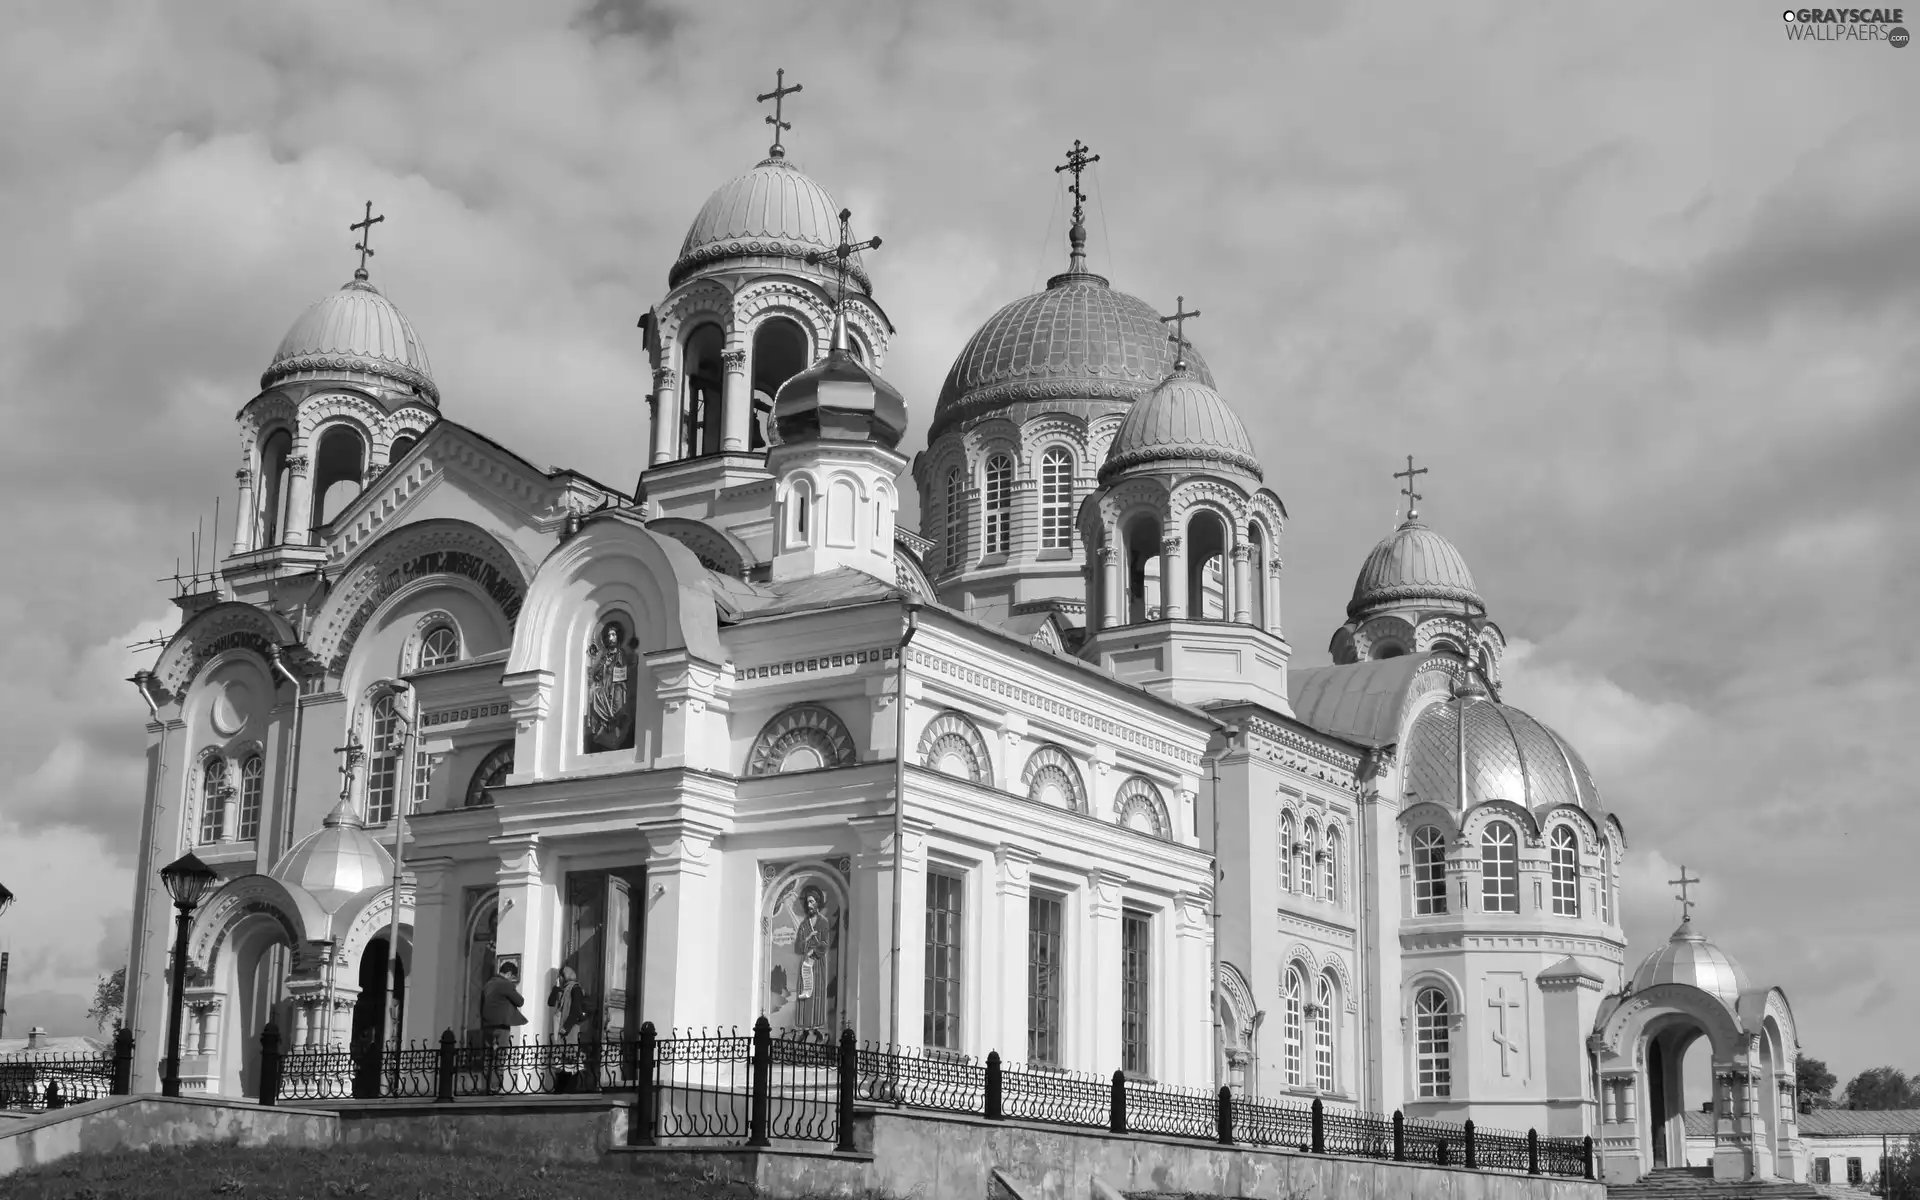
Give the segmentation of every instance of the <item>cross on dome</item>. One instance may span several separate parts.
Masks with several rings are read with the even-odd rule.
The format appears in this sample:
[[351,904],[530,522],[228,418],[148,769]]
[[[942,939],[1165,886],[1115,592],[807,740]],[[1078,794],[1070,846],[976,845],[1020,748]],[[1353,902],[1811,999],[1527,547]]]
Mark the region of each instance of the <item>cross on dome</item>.
[[1417,476],[1429,472],[1428,468],[1415,468],[1413,455],[1407,455],[1408,466],[1405,471],[1395,472],[1393,478],[1398,479],[1405,478],[1407,483],[1400,493],[1409,499],[1405,521],[1414,521],[1418,515],[1415,503],[1424,497],[1413,489]]
[[1199,310],[1184,311],[1184,296],[1178,296],[1176,302],[1176,310],[1174,314],[1160,317],[1162,324],[1171,324],[1175,327],[1170,339],[1175,343],[1175,360],[1173,369],[1176,373],[1186,367],[1185,352],[1191,344],[1184,336],[1184,320],[1201,316]]
[[335,753],[342,755],[343,760],[339,770],[342,777],[341,802],[346,803],[350,797],[353,772],[365,756],[365,749],[355,734],[350,736],[347,744],[336,748]]
[[798,84],[789,86],[784,85],[784,68],[779,68],[776,73],[776,87],[772,92],[757,95],[757,102],[762,103],[772,99],[776,106],[775,113],[766,117],[766,123],[775,126],[775,139],[769,150],[770,157],[779,158],[784,156],[784,149],[781,142],[781,133],[791,129],[791,124],[782,120],[782,109],[784,96],[799,92],[803,86]]
[[882,239],[877,235],[860,242],[853,242],[850,226],[851,209],[842,209],[838,215],[840,226],[840,243],[831,250],[814,251],[807,254],[806,261],[814,265],[831,261],[838,283],[835,311],[834,349],[844,349],[845,328],[844,309],[847,276],[851,259],[856,253],[881,247]]
[[1081,187],[1081,176],[1087,166],[1100,160],[1097,154],[1089,155],[1088,148],[1076,139],[1073,148],[1067,152],[1067,162],[1054,168],[1056,175],[1062,171],[1071,171],[1074,179],[1069,189],[1075,200],[1069,233],[1070,247],[1070,261],[1069,274],[1084,273],[1086,232],[1084,224],[1084,193]]
[[370,234],[372,226],[385,220],[384,214],[376,217],[371,214],[371,200],[366,202],[365,215],[362,221],[350,224],[349,230],[361,232],[361,240],[354,246],[361,256],[359,265],[354,274],[356,280],[364,281],[368,279],[366,260],[375,254],[370,245]]
[[1668,881],[1670,885],[1678,886],[1681,890],[1677,897],[1681,900],[1683,907],[1683,924],[1690,921],[1690,909],[1697,903],[1691,900],[1689,894],[1689,887],[1702,881],[1697,877],[1688,877],[1687,869],[1682,863],[1681,868],[1681,876],[1677,879]]

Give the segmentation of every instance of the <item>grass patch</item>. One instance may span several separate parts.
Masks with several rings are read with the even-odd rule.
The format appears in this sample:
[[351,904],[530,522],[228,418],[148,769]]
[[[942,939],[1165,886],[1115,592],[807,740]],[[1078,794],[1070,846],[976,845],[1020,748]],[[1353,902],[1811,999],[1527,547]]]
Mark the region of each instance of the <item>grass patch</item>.
[[162,1200],[214,1198],[229,1200],[439,1200],[444,1197],[477,1200],[598,1200],[611,1196],[643,1200],[754,1200],[755,1190],[743,1184],[716,1183],[698,1177],[649,1179],[621,1169],[581,1163],[542,1163],[529,1157],[465,1152],[458,1154],[368,1148],[308,1149],[243,1148],[218,1144],[77,1156],[0,1179],[0,1192],[9,1200]]

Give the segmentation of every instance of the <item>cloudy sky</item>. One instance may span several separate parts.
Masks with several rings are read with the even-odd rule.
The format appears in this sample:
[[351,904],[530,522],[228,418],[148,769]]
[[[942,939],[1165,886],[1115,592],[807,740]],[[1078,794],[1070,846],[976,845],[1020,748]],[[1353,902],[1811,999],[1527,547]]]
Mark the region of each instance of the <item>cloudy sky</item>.
[[144,711],[126,676],[153,657],[125,647],[175,627],[165,576],[219,495],[228,539],[238,447],[233,421],[288,323],[353,269],[349,223],[369,198],[382,213],[372,274],[425,337],[448,413],[526,454],[630,487],[646,443],[639,314],[658,297],[686,226],[712,188],[762,157],[768,133],[753,99],[783,66],[806,90],[789,104],[791,154],[887,243],[868,263],[899,333],[888,367],[923,431],[944,372],[973,326],[1065,265],[1060,179],[1051,168],[1077,136],[1095,149],[1092,265],[1168,312],[1177,293],[1204,313],[1189,329],[1248,425],[1293,519],[1285,537],[1287,630],[1301,664],[1320,664],[1365,551],[1391,528],[1405,454],[1431,467],[1423,512],[1462,548],[1515,650],[1506,697],[1563,729],[1585,750],[1633,845],[1626,908],[1636,958],[1672,930],[1677,863],[1703,876],[1699,925],[1793,1000],[1805,1046],[1845,1077],[1883,1061],[1919,1069],[1920,915],[1915,603],[1920,603],[1920,132],[1920,49],[1788,41],[1768,4],[1435,4],[807,3],[158,3],[22,0],[0,38],[10,117],[0,124],[0,508],[0,878],[21,897],[0,928],[13,959],[9,1026],[78,1031],[95,975],[124,960],[141,785]]

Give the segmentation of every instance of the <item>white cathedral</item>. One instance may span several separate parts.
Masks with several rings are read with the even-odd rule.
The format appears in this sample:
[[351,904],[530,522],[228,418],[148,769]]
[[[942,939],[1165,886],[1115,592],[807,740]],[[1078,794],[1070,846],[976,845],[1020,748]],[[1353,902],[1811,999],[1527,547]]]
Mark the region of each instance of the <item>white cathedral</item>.
[[417,332],[363,268],[296,319],[237,418],[239,518],[215,579],[181,596],[182,625],[138,685],[148,706],[149,766],[128,991],[138,1091],[156,1086],[168,1009],[169,915],[157,868],[190,850],[223,877],[190,925],[183,1073],[190,1093],[253,1094],[269,1020],[296,1046],[480,1036],[479,988],[503,961],[520,965],[531,1035],[551,1034],[544,999],[561,966],[577,971],[599,1036],[737,1023],[861,1038],[1240,1094],[1595,1138],[1612,1180],[1682,1159],[1680,1059],[1697,1036],[1713,1044],[1718,1173],[1802,1174],[1792,1095],[1795,1036],[1787,1004],[1685,925],[1629,977],[1617,890],[1626,837],[1574,746],[1499,696],[1503,639],[1459,550],[1414,514],[1365,556],[1327,667],[1290,670],[1280,602],[1285,506],[1181,324],[1087,270],[1077,203],[1067,270],[994,314],[957,354],[912,467],[923,530],[897,526],[909,402],[880,375],[893,331],[834,200],[776,146],[696,215],[644,328],[652,434],[633,493],[531,462],[448,416]]

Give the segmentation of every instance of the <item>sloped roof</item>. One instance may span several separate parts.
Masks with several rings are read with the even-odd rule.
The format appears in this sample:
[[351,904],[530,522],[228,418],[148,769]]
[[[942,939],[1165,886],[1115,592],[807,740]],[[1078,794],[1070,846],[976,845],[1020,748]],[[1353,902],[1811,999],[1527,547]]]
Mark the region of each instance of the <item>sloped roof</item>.
[[[1920,1136],[1920,1109],[1880,1110],[1854,1110],[1830,1108],[1817,1108],[1798,1115],[1798,1128],[1803,1137],[1843,1137]],[[1687,1137],[1708,1137],[1714,1134],[1714,1118],[1712,1114],[1695,1110],[1683,1113]]]
[[1375,748],[1398,741],[1399,726],[1414,677],[1436,655],[1427,653],[1359,663],[1288,671],[1289,702],[1297,719],[1318,731]]

